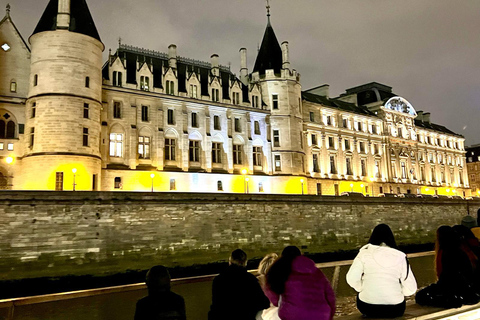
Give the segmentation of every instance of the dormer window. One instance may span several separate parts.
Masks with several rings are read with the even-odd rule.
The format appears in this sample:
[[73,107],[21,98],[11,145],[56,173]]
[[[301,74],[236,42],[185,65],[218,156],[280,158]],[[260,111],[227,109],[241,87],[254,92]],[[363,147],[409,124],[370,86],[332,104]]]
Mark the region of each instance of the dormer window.
[[149,91],[150,86],[149,85],[149,77],[143,76],[141,76],[140,81],[140,89],[144,91]]
[[259,97],[254,95],[253,97],[252,95],[252,107],[255,108],[259,108]]
[[113,74],[113,80],[112,82],[113,86],[122,87],[123,77],[121,72],[114,71]]
[[219,89],[217,89],[213,88],[212,91],[212,101],[217,102],[219,102]]
[[195,98],[196,100],[197,96],[197,86],[195,85],[190,85],[190,96],[191,98]]
[[171,81],[167,80],[166,83],[166,94],[173,95],[175,94],[175,86],[173,81]]
[[239,105],[240,103],[240,94],[238,92],[234,92],[233,95],[233,104],[235,105]]

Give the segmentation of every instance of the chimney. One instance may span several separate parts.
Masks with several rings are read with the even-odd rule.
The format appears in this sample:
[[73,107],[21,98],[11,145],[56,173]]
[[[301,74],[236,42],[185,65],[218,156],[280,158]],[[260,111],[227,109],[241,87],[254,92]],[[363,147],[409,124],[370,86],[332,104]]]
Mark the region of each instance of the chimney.
[[289,51],[288,42],[286,41],[284,41],[281,46],[282,50],[282,63],[283,61],[282,68],[285,69],[290,69],[289,55]]
[[171,44],[168,48],[169,49],[168,53],[169,57],[169,67],[176,69],[177,67],[177,47],[175,44]]
[[240,73],[240,79],[244,85],[248,85],[248,77],[247,58],[247,50],[246,48],[242,48],[243,49],[240,49],[241,66]]
[[429,112],[425,112],[424,114],[423,112],[423,122],[428,123],[426,124],[430,124],[430,114]]
[[418,110],[417,113],[416,121],[417,120],[424,122],[423,121],[423,112],[422,110]]
[[64,29],[68,30],[70,25],[70,0],[59,0],[58,3],[57,27],[57,29]]
[[218,77],[219,75],[220,77],[219,62],[219,58],[218,54],[213,54],[211,57],[211,62],[212,74]]

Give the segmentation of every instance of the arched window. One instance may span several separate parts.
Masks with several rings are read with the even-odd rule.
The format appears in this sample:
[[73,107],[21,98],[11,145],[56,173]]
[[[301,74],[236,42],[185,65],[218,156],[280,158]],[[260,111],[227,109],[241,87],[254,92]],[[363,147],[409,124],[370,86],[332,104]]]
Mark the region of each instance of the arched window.
[[15,133],[16,125],[13,121],[9,121],[7,124],[6,137],[8,139],[14,139],[15,137]]
[[6,124],[4,120],[0,120],[0,139],[4,139],[5,138]]

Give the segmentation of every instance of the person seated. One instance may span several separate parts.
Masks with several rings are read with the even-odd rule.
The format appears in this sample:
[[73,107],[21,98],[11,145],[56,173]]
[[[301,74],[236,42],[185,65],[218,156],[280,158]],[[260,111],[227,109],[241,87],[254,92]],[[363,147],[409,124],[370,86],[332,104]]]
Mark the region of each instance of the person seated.
[[243,250],[237,249],[231,253],[229,260],[229,267],[214,278],[212,286],[212,303],[208,317],[209,320],[222,320],[226,319],[233,320],[254,320],[257,313],[261,310],[269,308],[270,303],[261,288],[257,278],[246,270],[247,260],[247,255]]
[[437,229],[435,252],[435,269],[438,281],[423,289],[418,292],[415,298],[418,304],[437,307],[450,308],[456,308],[460,307],[464,304],[474,304],[478,302],[478,297],[475,291],[474,284],[474,266],[466,253],[461,249],[461,239],[451,226],[442,226]]
[[[263,258],[259,264],[258,270],[258,274],[257,278],[263,290],[265,290],[266,284],[266,275],[269,269],[274,262],[278,259],[278,255],[275,253],[270,253]],[[278,307],[272,305],[271,303],[270,308],[258,312],[256,319],[259,320],[281,320],[278,316]]]
[[389,226],[385,224],[375,226],[367,245],[363,246],[354,260],[346,276],[347,283],[358,292],[357,299],[357,307],[362,314],[369,317],[395,318],[403,315],[406,307],[405,296],[413,295],[417,289],[417,284],[405,254],[398,250],[393,234]]
[[332,320],[335,312],[335,296],[332,288],[329,282],[323,273],[317,268],[312,260],[302,255],[299,249],[293,246],[289,246],[284,249],[280,257],[269,269],[266,276],[267,281],[265,291],[273,305],[279,307],[278,312],[279,318],[283,320],[297,320],[301,319]]
[[147,272],[146,279],[146,283],[148,290],[148,296],[141,299],[137,302],[134,319],[137,320],[185,320],[186,318],[185,303],[183,297],[170,291],[170,284],[171,280],[170,275],[166,267],[159,265],[153,267]]
[[474,277],[473,281],[476,293],[480,295],[480,270],[479,266],[480,250],[480,243],[478,240],[469,228],[463,225],[456,225],[452,227],[452,228],[460,238],[460,248],[468,257],[473,270]]

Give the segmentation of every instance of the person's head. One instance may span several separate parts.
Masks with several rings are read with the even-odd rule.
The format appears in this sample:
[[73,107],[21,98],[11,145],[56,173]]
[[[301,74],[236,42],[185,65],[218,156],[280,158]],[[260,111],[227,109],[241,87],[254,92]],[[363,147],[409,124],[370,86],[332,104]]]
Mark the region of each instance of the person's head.
[[292,262],[296,257],[301,256],[301,252],[299,248],[294,246],[288,246],[283,250],[281,256],[273,264],[269,269],[266,274],[267,284],[274,293],[281,294],[285,291],[285,284],[292,270]]
[[477,226],[480,226],[480,207],[477,211]]
[[438,278],[442,272],[443,268],[442,261],[442,257],[445,251],[451,251],[460,250],[460,236],[456,233],[452,227],[443,225],[445,226],[440,226],[437,230],[436,236],[435,251],[435,269]]
[[477,227],[477,222],[475,218],[469,215],[468,215],[464,217],[463,217],[461,221],[461,225],[466,227],[468,228],[472,228]]
[[261,275],[266,275],[267,272],[272,264],[277,260],[278,256],[276,253],[271,253],[269,254],[268,254],[263,258],[259,264],[258,269],[258,273]]
[[170,290],[170,284],[171,278],[167,268],[161,265],[158,265],[153,267],[147,272],[146,277],[146,284],[148,288],[149,294],[157,292],[162,292]]
[[369,243],[375,245],[380,245],[384,242],[388,247],[392,248],[397,249],[397,246],[394,237],[393,233],[388,225],[384,224],[378,224],[374,229],[368,242]]
[[247,265],[247,255],[244,251],[240,249],[237,249],[232,252],[230,257],[229,260],[229,265],[235,265],[239,266],[244,267]]

